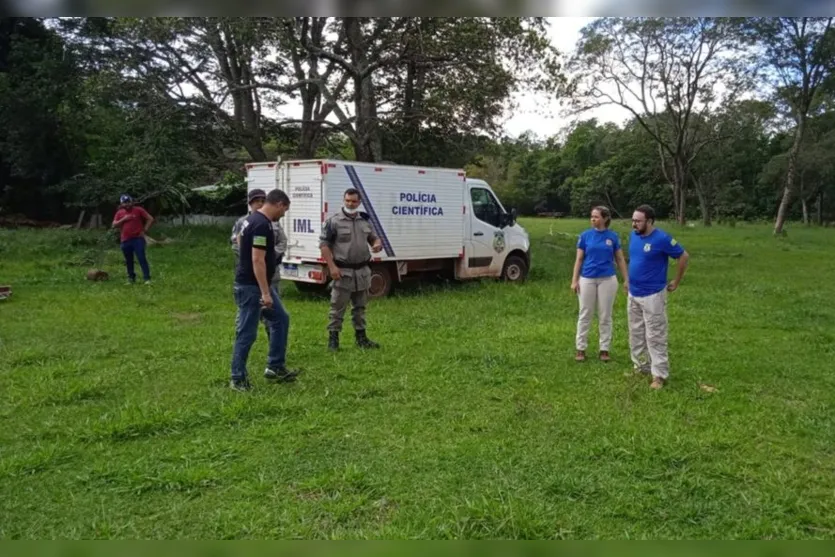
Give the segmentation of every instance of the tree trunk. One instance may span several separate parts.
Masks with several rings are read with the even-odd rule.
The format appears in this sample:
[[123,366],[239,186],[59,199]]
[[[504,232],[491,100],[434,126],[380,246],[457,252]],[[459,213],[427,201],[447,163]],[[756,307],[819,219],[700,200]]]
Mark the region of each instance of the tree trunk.
[[618,218],[622,218],[622,217],[621,213],[617,210],[608,191],[608,189],[605,193],[607,200],[608,206],[611,210],[614,215]]
[[368,65],[367,51],[359,19],[354,17],[346,17],[344,22],[352,63],[356,69],[356,73],[354,77],[355,91],[356,139],[354,147],[357,160],[361,162],[376,162],[382,160],[382,143],[378,125],[375,92],[371,73],[366,71]]
[[379,131],[373,85],[370,75],[356,81],[357,95],[355,103],[357,118],[356,126],[359,145],[356,150],[357,160],[364,162],[376,162],[382,160],[382,143]]
[[685,196],[687,176],[686,162],[679,157],[676,157],[674,169],[674,193],[673,197],[674,203],[674,208],[678,224],[682,226],[686,224],[685,207]]
[[[233,110],[231,127],[254,162],[266,161],[267,157],[263,147],[261,123],[261,108],[258,90],[253,86],[256,81],[251,69],[252,47],[248,40],[237,34],[237,28],[227,21],[220,20],[208,22],[205,28],[211,48],[217,60],[219,69],[226,84],[232,88],[230,94]],[[221,108],[217,106],[216,110],[223,113]]]
[[404,99],[404,119],[413,136],[417,137],[422,117],[424,90],[425,92],[426,70],[425,65],[414,57],[408,62]]
[[[703,225],[709,228],[712,224],[712,212],[711,203],[713,200],[712,192],[713,188],[709,187],[705,187],[705,181],[696,177],[691,170],[687,170],[696,191],[700,206]],[[713,180],[709,176],[708,181]]]
[[[321,108],[322,95],[317,84],[308,84],[300,89],[302,104],[302,119],[299,143],[297,154],[299,158],[306,159],[314,158],[320,141],[321,126],[319,113]],[[301,73],[300,79],[308,77]]]
[[809,216],[807,200],[805,198],[801,198],[802,209],[803,219],[803,224],[807,226],[809,226],[810,222],[809,221]]
[[676,220],[678,224],[683,226],[686,224],[685,209],[685,196],[684,185],[681,181],[677,180],[677,182],[674,186],[674,208]]
[[263,162],[267,160],[266,152],[264,150],[259,140],[248,138],[243,138],[242,141],[243,146],[251,158],[253,162]]
[[819,226],[823,225],[822,213],[823,197],[823,191],[818,191],[817,208],[817,222]]
[[708,200],[706,194],[700,188],[696,190],[699,200],[702,217],[703,224],[706,228],[712,226],[712,216]]
[[320,125],[317,123],[306,121],[301,124],[301,134],[297,154],[300,159],[310,159],[315,158],[315,154],[319,143],[319,129]]
[[783,195],[779,206],[774,228],[774,235],[782,235],[784,232],[784,227],[793,200],[795,176],[797,167],[798,156],[805,129],[806,120],[805,115],[801,115],[797,128],[796,128],[794,141],[788,157],[788,167]]

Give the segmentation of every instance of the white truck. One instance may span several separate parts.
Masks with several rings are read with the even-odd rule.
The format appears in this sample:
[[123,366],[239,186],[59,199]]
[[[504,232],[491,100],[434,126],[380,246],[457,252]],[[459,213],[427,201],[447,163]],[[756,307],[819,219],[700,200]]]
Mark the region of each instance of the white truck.
[[528,234],[516,221],[515,211],[506,211],[486,181],[466,177],[463,169],[453,169],[367,163],[338,160],[275,161],[247,164],[247,191],[258,188],[268,191],[277,187],[287,193],[291,202],[290,208],[281,221],[288,240],[288,247],[279,270],[281,279],[295,282],[301,292],[324,291],[330,281],[328,269],[320,253],[319,240],[322,225],[328,217],[341,210],[344,191],[350,188],[358,189],[361,199],[360,211],[365,212],[377,236],[382,240],[383,250],[377,254],[369,254],[372,272],[371,297],[387,296],[394,283],[426,273],[444,274],[456,280],[493,277],[512,282],[524,282],[531,266],[530,242]]

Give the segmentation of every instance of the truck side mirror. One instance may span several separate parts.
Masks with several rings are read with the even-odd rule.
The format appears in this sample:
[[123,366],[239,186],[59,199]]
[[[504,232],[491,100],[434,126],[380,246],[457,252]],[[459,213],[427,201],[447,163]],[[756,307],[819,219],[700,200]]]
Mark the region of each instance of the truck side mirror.
[[507,226],[511,226],[515,223],[516,219],[517,213],[515,208],[510,208],[508,213],[502,213],[502,228]]

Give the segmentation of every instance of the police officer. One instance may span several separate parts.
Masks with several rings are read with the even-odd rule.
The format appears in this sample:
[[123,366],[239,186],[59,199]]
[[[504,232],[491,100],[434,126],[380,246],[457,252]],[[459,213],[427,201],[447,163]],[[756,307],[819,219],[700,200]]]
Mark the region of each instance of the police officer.
[[360,196],[356,189],[351,188],[345,191],[343,198],[343,208],[324,223],[320,238],[320,248],[322,256],[328,265],[333,284],[330,313],[328,348],[332,351],[339,349],[339,336],[342,326],[344,313],[350,299],[353,307],[352,313],[357,345],[362,348],[379,348],[378,344],[370,340],[366,335],[365,312],[371,280],[369,244],[372,252],[377,253],[382,250],[382,242],[374,233],[367,214],[359,212]]
[[[250,213],[239,218],[233,225],[230,240],[232,250],[235,255],[237,268],[240,256],[239,237],[244,224],[249,216],[260,209],[264,205],[266,198],[266,194],[264,190],[260,189],[254,189],[249,192],[247,197]],[[287,237],[278,221],[271,223],[275,241],[276,267],[276,271],[274,275],[269,278],[271,284],[277,291],[280,296],[280,273],[278,270],[286,250],[287,244]],[[268,339],[270,334],[268,324],[266,318],[262,315],[261,320],[264,325]]]

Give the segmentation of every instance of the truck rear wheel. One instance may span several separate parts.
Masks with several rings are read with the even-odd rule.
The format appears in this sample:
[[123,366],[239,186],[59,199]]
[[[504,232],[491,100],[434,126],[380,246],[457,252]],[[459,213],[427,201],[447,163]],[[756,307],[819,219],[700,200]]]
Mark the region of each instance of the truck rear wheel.
[[374,298],[378,298],[388,296],[391,291],[393,284],[392,275],[390,269],[387,265],[371,265],[371,282],[369,290],[369,297]]
[[506,282],[522,283],[526,280],[528,273],[528,267],[523,257],[516,255],[512,255],[506,258],[501,277]]

